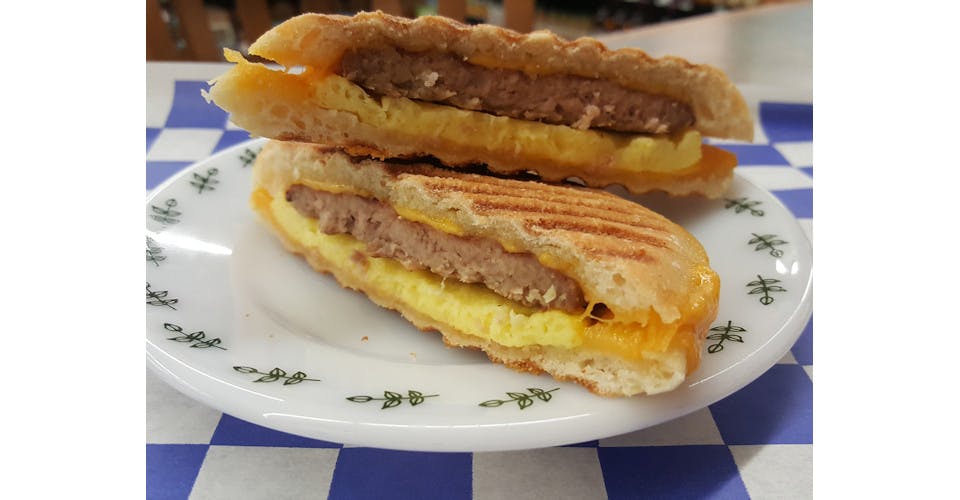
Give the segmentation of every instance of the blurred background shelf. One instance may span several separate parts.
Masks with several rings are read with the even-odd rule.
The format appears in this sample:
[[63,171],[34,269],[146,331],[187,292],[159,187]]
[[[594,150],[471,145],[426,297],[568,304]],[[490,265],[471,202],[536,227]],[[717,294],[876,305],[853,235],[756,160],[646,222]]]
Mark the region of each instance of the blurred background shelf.
[[231,0],[146,0],[146,60],[151,61],[222,61],[222,48],[227,47],[245,52],[248,46],[265,31],[289,18],[305,12],[333,13],[351,15],[361,11],[380,10],[392,14],[412,18],[424,15],[437,14],[472,24],[487,23],[506,27],[522,32],[547,29],[569,39],[585,36],[593,36],[721,11],[748,9],[772,3],[785,3],[792,0],[607,0],[592,2],[572,0]]

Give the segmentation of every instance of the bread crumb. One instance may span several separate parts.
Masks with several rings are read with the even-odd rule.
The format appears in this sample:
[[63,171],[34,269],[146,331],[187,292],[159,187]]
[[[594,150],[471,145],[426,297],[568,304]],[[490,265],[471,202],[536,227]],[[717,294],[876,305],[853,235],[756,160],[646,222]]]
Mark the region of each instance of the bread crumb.
[[365,342],[369,340],[368,336],[364,336],[361,338],[361,342]]
[[419,76],[423,81],[424,87],[430,88],[434,86],[439,78],[439,73],[435,71],[426,71]]
[[588,129],[595,118],[601,114],[600,108],[592,104],[591,104],[584,107],[583,114],[579,117],[577,121],[570,125],[571,127],[582,130]]
[[552,284],[543,296],[543,300],[547,305],[557,298],[556,288]]

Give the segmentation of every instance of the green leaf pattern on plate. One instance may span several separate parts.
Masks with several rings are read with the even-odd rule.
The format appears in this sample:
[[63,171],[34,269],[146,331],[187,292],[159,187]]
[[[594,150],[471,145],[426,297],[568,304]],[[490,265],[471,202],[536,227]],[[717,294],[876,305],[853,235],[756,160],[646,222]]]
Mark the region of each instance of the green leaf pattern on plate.
[[781,286],[776,284],[781,282],[781,280],[772,278],[764,278],[758,274],[757,276],[758,280],[751,281],[745,286],[750,287],[754,287],[748,293],[749,295],[760,294],[764,294],[759,300],[761,304],[768,305],[774,302],[774,297],[769,294],[771,293],[788,291]]
[[485,401],[479,404],[479,406],[489,408],[498,407],[506,403],[517,402],[519,409],[523,410],[534,404],[535,398],[548,403],[553,397],[552,392],[559,390],[560,387],[545,391],[539,388],[533,387],[526,390],[530,393],[512,392],[505,393],[510,399],[503,400],[495,399]]
[[283,385],[293,385],[298,384],[304,381],[320,381],[320,379],[307,378],[307,374],[301,371],[298,371],[290,375],[285,371],[278,367],[273,368],[268,372],[262,372],[255,368],[244,366],[233,366],[234,370],[241,373],[263,375],[254,381],[258,383],[268,383],[275,382],[279,380],[284,380]]
[[727,209],[733,208],[735,213],[739,214],[740,213],[746,211],[754,216],[760,217],[764,216],[764,212],[761,210],[754,207],[763,203],[762,202],[750,200],[745,197],[735,199],[724,199],[725,203],[724,208]]
[[152,213],[150,217],[164,225],[176,224],[181,221],[177,218],[183,213],[174,209],[178,204],[177,200],[173,198],[169,198],[164,203],[162,208],[155,205],[151,205]]
[[207,339],[204,331],[198,331],[190,333],[185,333],[180,325],[169,323],[164,323],[164,328],[169,331],[180,334],[178,336],[166,338],[169,340],[182,343],[189,343],[191,348],[214,348],[225,350],[227,349],[220,346],[222,340],[218,338]]
[[437,394],[425,395],[421,392],[416,390],[408,390],[406,396],[396,392],[385,390],[382,398],[365,395],[360,395],[347,397],[346,400],[356,403],[366,403],[372,401],[384,401],[380,409],[387,409],[396,407],[401,405],[405,399],[412,407],[424,403],[426,398],[437,397]]
[[259,154],[259,150],[255,151],[249,148],[244,148],[243,153],[239,157],[242,163],[242,167],[247,167],[251,165],[255,161],[258,154]]
[[708,346],[708,353],[714,353],[721,352],[724,348],[724,342],[729,341],[743,343],[743,337],[738,333],[745,333],[747,330],[739,326],[733,325],[731,320],[724,326],[717,326],[710,329],[711,332],[718,332],[713,334],[708,335],[705,339],[717,341],[715,344]]
[[155,240],[149,237],[146,237],[146,261],[153,262],[156,267],[159,267],[162,261],[166,260],[166,256],[162,255],[164,249],[158,245]]
[[189,183],[198,189],[198,194],[203,194],[204,191],[210,191],[215,190],[215,186],[220,181],[214,178],[220,171],[216,168],[211,168],[206,171],[205,177],[195,172],[192,174],[193,180]]
[[771,234],[759,235],[755,233],[750,233],[755,237],[748,241],[748,244],[756,244],[755,251],[770,250],[770,255],[778,258],[783,256],[784,252],[776,247],[780,245],[788,244],[788,242],[778,239],[775,234]]
[[165,291],[155,291],[151,290],[150,282],[146,282],[146,304],[156,306],[164,306],[174,310],[177,309],[172,305],[178,303],[178,299],[174,298],[167,298],[169,292]]

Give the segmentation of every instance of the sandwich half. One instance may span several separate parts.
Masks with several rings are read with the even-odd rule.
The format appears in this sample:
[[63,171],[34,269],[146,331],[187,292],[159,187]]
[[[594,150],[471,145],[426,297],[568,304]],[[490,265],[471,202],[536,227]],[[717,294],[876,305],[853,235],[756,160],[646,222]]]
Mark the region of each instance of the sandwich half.
[[698,194],[718,198],[728,186],[737,160],[733,154],[702,143],[703,136],[752,140],[752,117],[740,93],[720,70],[672,57],[652,58],[637,49],[610,50],[596,40],[584,38],[568,42],[548,32],[522,34],[489,25],[469,26],[441,17],[425,16],[410,21],[376,12],[352,16],[305,14],[288,20],[261,36],[249,49],[250,54],[279,64],[283,69],[249,61],[236,51],[225,50],[225,57],[236,65],[214,81],[208,97],[231,114],[233,122],[256,135],[275,139],[338,145],[352,154],[382,159],[430,156],[451,167],[481,164],[496,173],[532,172],[548,183],[575,177],[596,188],[619,183],[635,193],[658,190],[677,195]]
[[641,206],[601,190],[512,179],[438,168],[430,164],[352,156],[331,147],[287,141],[269,141],[256,158],[251,204],[289,251],[302,255],[315,270],[332,274],[342,286],[361,291],[380,306],[396,310],[421,330],[437,330],[448,345],[481,349],[490,359],[513,368],[577,382],[598,394],[612,396],[661,393],[676,388],[699,364],[703,334],[717,315],[719,280],[699,242],[679,226]]

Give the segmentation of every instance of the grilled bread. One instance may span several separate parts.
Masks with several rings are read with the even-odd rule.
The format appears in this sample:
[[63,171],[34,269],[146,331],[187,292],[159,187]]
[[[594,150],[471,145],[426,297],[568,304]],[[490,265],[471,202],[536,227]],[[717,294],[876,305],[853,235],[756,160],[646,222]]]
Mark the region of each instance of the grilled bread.
[[258,156],[254,169],[253,206],[290,251],[302,255],[318,271],[331,273],[343,286],[361,291],[379,305],[396,310],[422,330],[438,330],[448,345],[482,349],[492,360],[530,372],[545,371],[559,379],[576,381],[599,395],[618,396],[659,393],[676,388],[699,363],[702,334],[717,315],[719,282],[701,245],[689,233],[650,210],[601,190],[503,178],[437,168],[432,165],[354,157],[330,147],[286,141],[269,141]]
[[521,34],[489,25],[470,27],[442,17],[425,16],[410,21],[376,12],[352,17],[306,14],[289,20],[261,36],[249,49],[250,53],[289,68],[281,71],[245,59],[237,52],[226,50],[224,56],[236,66],[214,81],[208,97],[231,114],[234,122],[254,134],[275,139],[338,145],[353,154],[384,158],[432,156],[450,167],[480,164],[497,173],[534,172],[547,182],[576,177],[595,188],[618,183],[635,192],[660,190],[679,195],[695,193],[719,198],[730,182],[737,158],[728,152],[702,144],[702,135],[751,140],[754,127],[745,101],[725,75],[717,69],[671,57],[655,59],[636,49],[609,50],[594,39],[567,41],[547,32]]

